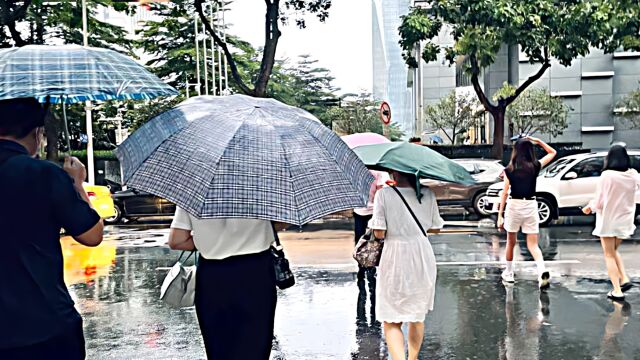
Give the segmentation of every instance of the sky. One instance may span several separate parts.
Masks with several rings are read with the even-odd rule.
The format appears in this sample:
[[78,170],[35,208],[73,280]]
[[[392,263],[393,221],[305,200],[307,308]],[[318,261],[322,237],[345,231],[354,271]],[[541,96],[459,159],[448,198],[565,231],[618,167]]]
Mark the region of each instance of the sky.
[[[279,41],[276,57],[280,59],[287,58],[295,61],[298,55],[307,54],[318,61],[317,65],[329,69],[335,78],[334,85],[340,89],[337,93],[357,93],[363,90],[368,92],[372,90],[372,47],[371,0],[333,0],[329,17],[325,23],[321,23],[316,17],[307,16],[307,27],[299,30],[295,25],[281,26],[282,35]],[[264,18],[265,6],[262,0],[236,0],[229,5],[225,20],[230,27],[229,32],[249,42],[255,47],[264,46]]]

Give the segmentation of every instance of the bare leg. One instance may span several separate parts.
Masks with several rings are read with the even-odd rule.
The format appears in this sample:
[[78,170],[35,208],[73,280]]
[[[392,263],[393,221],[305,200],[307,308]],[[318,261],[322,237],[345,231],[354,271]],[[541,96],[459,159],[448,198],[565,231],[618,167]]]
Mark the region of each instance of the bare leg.
[[517,238],[517,233],[513,232],[508,232],[507,235],[506,256],[506,260],[509,261],[513,261],[513,254],[514,248],[516,244]]
[[409,353],[408,360],[417,360],[419,355],[424,336],[424,332],[425,328],[424,322],[410,322],[408,328],[408,347]]
[[615,249],[616,239],[612,237],[601,237],[601,243],[604,253],[605,262],[607,267],[609,277],[613,286],[613,294],[616,296],[623,296],[620,286],[620,278],[622,277],[616,262],[616,251]]
[[543,261],[544,261],[543,255],[538,245],[538,234],[528,234],[526,235],[527,241],[527,246],[529,251],[533,257],[536,262]]
[[615,258],[616,264],[620,273],[621,279],[621,284],[625,283],[630,282],[630,278],[627,276],[622,259],[618,251],[618,249],[622,241],[621,239],[616,238],[615,243],[616,241],[615,252]]
[[401,329],[402,323],[390,323],[384,322],[384,331],[385,337],[390,355],[392,360],[404,360],[405,358],[404,336]]

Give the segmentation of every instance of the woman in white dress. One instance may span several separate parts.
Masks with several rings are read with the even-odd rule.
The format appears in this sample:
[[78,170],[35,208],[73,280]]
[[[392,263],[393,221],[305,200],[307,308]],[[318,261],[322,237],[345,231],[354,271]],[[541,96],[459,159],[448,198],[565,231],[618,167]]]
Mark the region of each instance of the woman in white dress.
[[595,198],[582,211],[586,214],[596,213],[596,225],[592,235],[600,237],[608,272],[613,288],[607,295],[611,300],[624,301],[624,293],[633,286],[625,271],[623,262],[618,250],[622,240],[630,237],[635,231],[634,223],[636,207],[635,198],[636,192],[640,187],[640,177],[635,169],[631,168],[630,158],[625,148],[619,145],[613,145],[609,151],[604,164],[604,170],[600,177]]
[[[408,323],[408,341],[409,359],[417,359],[422,343],[424,332],[424,321],[427,313],[433,309],[436,281],[436,260],[430,243],[423,230],[434,233],[444,225],[439,213],[434,193],[429,188],[423,188],[419,200],[416,189],[418,185],[416,176],[392,171],[392,175],[397,188],[387,187],[377,192],[374,203],[374,212],[371,224],[375,237],[385,240],[378,272],[376,295],[376,313],[378,320],[384,323],[384,333],[392,360],[406,359],[403,333],[401,327],[404,322]],[[396,193],[396,189],[401,193],[420,222],[422,230],[418,225],[400,196]]]

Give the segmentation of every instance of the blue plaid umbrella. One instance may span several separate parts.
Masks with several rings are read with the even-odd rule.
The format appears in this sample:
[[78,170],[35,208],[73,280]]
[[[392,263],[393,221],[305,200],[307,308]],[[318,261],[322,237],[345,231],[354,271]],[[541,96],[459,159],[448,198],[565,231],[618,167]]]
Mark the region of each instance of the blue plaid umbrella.
[[241,94],[224,97],[201,96],[189,99],[172,109],[157,116],[130,136],[116,151],[124,172],[126,185],[168,199],[198,218],[248,218],[278,221],[300,225],[329,214],[366,205],[372,178],[366,167],[341,139],[310,114],[300,109],[288,106],[272,99],[253,98]]
[[0,100],[15,98],[35,97],[44,103],[49,98],[51,103],[74,103],[88,100],[93,101],[120,100],[132,99],[136,100],[147,99],[163,96],[178,95],[177,91],[130,58],[112,50],[71,45],[54,46],[40,45],[28,45],[23,47],[0,49]]

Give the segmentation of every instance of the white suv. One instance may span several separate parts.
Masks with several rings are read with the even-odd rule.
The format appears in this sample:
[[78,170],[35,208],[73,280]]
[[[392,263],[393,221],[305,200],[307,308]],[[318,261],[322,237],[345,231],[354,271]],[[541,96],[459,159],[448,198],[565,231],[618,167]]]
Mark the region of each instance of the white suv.
[[[542,170],[537,180],[536,195],[541,226],[546,226],[559,216],[576,215],[583,215],[581,208],[594,198],[598,180],[603,168],[607,152],[592,152],[594,153],[572,155],[561,158],[551,164]],[[499,209],[500,197],[505,182],[500,182],[492,185],[487,189],[486,208],[488,212],[497,213]],[[634,168],[640,172],[640,150],[628,150]],[[637,214],[640,209],[640,190],[636,194]]]

